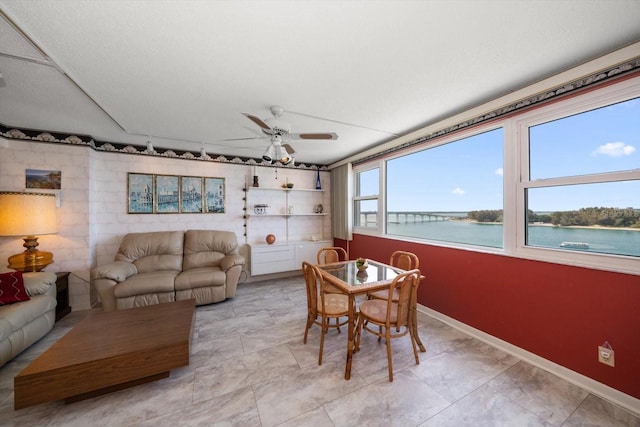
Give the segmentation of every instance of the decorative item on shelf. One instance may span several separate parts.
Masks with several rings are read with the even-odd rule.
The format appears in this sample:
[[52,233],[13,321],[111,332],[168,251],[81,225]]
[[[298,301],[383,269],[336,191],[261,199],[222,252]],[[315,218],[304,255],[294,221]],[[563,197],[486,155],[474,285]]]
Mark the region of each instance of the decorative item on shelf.
[[271,234],[268,234],[265,239],[267,243],[267,244],[271,245],[272,244],[276,241],[276,239],[275,235]]
[[321,212],[322,214],[324,209],[322,204],[318,204],[315,208],[315,213],[320,214]]
[[366,270],[368,267],[368,263],[366,259],[361,257],[358,257],[356,260],[356,266],[359,271],[362,272],[366,271]]
[[259,187],[259,179],[257,175],[257,169],[255,165],[253,168],[253,187]]
[[9,268],[24,272],[36,272],[40,271],[53,262],[53,253],[37,250],[38,243],[36,235],[57,233],[56,204],[55,194],[45,193],[7,192],[0,192],[0,236],[25,236],[23,246],[27,249],[23,252],[9,257]]
[[294,187],[294,184],[292,183],[283,183],[281,186],[281,188],[286,189],[290,189]]
[[254,206],[254,212],[259,215],[263,215],[267,213],[267,208],[270,206],[266,204],[257,204],[255,205]]
[[321,185],[320,172],[320,168],[318,167],[317,171],[316,186],[316,190],[321,190]]

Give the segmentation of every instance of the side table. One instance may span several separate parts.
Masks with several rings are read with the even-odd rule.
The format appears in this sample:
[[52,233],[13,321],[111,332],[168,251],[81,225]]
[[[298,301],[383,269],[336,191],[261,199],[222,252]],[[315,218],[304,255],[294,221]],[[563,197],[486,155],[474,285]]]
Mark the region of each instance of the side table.
[[57,279],[56,282],[57,293],[56,297],[57,301],[56,312],[56,316],[55,320],[58,321],[72,311],[69,305],[69,284],[68,280],[70,273],[68,272],[56,272]]

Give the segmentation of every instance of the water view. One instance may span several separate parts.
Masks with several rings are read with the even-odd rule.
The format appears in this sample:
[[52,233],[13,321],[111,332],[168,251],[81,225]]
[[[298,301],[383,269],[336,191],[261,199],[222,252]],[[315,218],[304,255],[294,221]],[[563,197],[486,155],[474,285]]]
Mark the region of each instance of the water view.
[[[640,229],[628,229],[564,227],[556,227],[548,225],[528,225],[528,245],[533,246],[556,248],[561,248],[562,243],[585,243],[587,246],[566,244],[563,248],[580,251],[633,256],[640,257]],[[388,224],[387,234],[485,246],[503,248],[503,224],[491,223],[481,223],[466,221],[447,220],[417,223],[394,223]]]

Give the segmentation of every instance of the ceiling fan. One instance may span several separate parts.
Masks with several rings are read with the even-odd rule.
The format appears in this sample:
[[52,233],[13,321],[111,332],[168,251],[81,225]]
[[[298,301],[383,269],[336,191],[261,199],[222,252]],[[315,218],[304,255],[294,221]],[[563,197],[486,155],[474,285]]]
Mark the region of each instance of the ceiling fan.
[[[338,138],[337,134],[332,132],[314,133],[292,133],[290,124],[281,118],[284,112],[284,108],[280,106],[275,105],[270,107],[273,118],[263,120],[254,115],[246,113],[241,113],[261,128],[262,132],[270,137],[271,142],[262,157],[266,161],[271,162],[277,160],[286,165],[292,161],[295,150],[288,144],[283,144],[283,139],[310,140],[334,140]],[[244,138],[247,139],[256,139],[254,138]]]

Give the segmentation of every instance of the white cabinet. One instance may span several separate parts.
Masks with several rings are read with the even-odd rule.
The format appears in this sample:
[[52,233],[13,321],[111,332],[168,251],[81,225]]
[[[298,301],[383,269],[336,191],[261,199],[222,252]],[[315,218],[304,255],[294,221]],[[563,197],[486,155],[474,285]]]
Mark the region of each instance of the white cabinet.
[[318,250],[324,247],[333,246],[332,242],[328,240],[322,240],[324,241],[310,242],[298,242],[294,244],[295,248],[295,262],[297,267],[301,269],[302,262],[306,261],[313,264],[317,264],[317,254]]
[[295,263],[294,246],[286,244],[282,245],[251,245],[251,276],[257,275],[296,270]]
[[330,240],[322,240],[320,241],[304,241],[270,245],[264,244],[260,244],[250,245],[250,266],[251,276],[266,274],[291,271],[301,269],[302,262],[305,261],[316,264],[317,258],[317,254],[318,250],[324,247],[333,245]]

